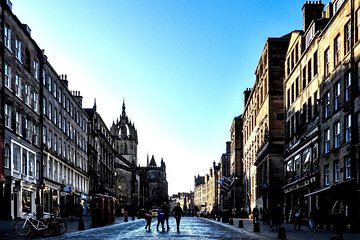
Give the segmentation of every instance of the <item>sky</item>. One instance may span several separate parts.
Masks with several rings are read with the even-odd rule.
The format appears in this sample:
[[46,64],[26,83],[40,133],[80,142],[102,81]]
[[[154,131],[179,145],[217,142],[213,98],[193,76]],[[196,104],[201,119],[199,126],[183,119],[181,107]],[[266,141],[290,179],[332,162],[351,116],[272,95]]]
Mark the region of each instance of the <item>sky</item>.
[[226,142],[230,140],[230,129],[233,119],[244,111],[243,91],[254,86],[256,67],[267,39],[271,37],[280,37],[294,30],[302,29],[302,6],[306,0],[115,0],[11,0],[13,4],[13,11],[23,24],[27,24],[32,31],[31,36],[44,51],[50,63],[58,74],[67,74],[70,90],[79,90],[83,98],[83,108],[91,108],[96,98],[97,110],[108,127],[120,116],[123,100],[125,100],[127,114],[138,130],[138,163],[142,166],[146,165],[147,156],[154,156],[158,166],[162,158],[166,165],[169,195],[194,191],[194,176],[209,174],[214,160],[217,164],[226,149]]

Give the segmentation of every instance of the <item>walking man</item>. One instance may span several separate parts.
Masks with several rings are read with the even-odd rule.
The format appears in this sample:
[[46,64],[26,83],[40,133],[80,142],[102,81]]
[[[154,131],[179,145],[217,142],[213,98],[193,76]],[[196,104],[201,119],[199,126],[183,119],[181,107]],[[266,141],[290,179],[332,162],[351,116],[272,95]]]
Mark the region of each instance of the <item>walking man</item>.
[[166,222],[167,228],[168,231],[170,229],[168,219],[169,221],[170,210],[169,206],[168,206],[165,201],[162,206],[162,211],[164,214],[164,222]]
[[171,213],[173,214],[176,220],[177,230],[179,232],[180,221],[183,213],[182,207],[181,209],[180,204],[178,201],[177,206],[175,206]]

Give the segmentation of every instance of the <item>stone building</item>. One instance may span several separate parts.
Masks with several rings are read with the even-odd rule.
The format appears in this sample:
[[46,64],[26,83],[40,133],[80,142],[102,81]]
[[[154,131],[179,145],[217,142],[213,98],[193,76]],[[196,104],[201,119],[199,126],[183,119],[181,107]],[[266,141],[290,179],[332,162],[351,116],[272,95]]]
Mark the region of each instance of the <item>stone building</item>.
[[73,205],[79,203],[81,198],[87,199],[88,194],[87,161],[87,117],[82,108],[81,97],[77,91],[74,97],[68,87],[66,77],[58,75],[48,61],[44,53],[31,37],[31,30],[26,24],[22,24],[18,18],[12,13],[12,6],[10,1],[1,1],[2,29],[3,36],[0,40],[4,50],[1,54],[4,80],[1,90],[3,98],[1,116],[5,124],[2,129],[2,144],[4,150],[3,173],[6,178],[0,185],[3,190],[0,198],[5,207],[0,214],[4,218],[11,218],[22,217],[26,212],[51,213],[54,202],[60,203],[64,208],[64,213],[73,211]]
[[260,210],[265,209],[270,209],[280,202],[279,198],[282,194],[283,176],[283,157],[284,135],[283,85],[285,56],[290,38],[290,34],[277,38],[268,38],[263,50],[256,69],[256,80],[253,88],[245,90],[245,105],[243,115],[243,162],[245,193],[245,201],[246,209],[250,212],[253,207],[257,206]]
[[116,190],[116,194],[120,208],[125,208],[133,210],[139,206],[140,177],[136,172],[136,166],[138,161],[137,154],[137,150],[138,140],[137,131],[134,124],[129,119],[126,113],[125,101],[123,101],[122,110],[120,117],[117,120],[113,122],[110,128],[111,135],[114,142],[114,152],[115,156],[114,163],[115,176],[114,183]]
[[115,160],[114,145],[114,141],[110,132],[97,110],[96,102],[95,101],[93,108],[85,109],[86,112],[89,118],[88,135],[89,135],[88,148],[88,153],[89,165],[88,169],[89,183],[89,195],[102,194],[112,196],[116,196],[116,189],[115,180],[116,174],[114,164]]
[[324,11],[324,4],[318,1],[305,3],[302,9],[303,13],[303,29],[292,33],[291,42],[287,54],[285,83],[286,103],[286,140],[285,161],[286,169],[285,202],[288,210],[297,205],[303,207],[306,218],[313,209],[318,208],[325,220],[324,224],[330,224],[328,216],[335,201],[340,199],[344,202],[349,222],[352,228],[359,228],[360,213],[359,202],[359,134],[359,112],[360,108],[359,95],[359,66],[360,53],[359,40],[360,2],[352,0],[337,0],[329,2]]
[[151,159],[147,158],[147,164],[145,167],[137,166],[136,170],[140,177],[140,188],[139,192],[140,196],[139,203],[141,208],[149,209],[156,208],[160,206],[165,202],[169,202],[168,189],[168,184],[166,176],[166,165],[162,158],[159,167],[155,160],[154,156],[152,156]]

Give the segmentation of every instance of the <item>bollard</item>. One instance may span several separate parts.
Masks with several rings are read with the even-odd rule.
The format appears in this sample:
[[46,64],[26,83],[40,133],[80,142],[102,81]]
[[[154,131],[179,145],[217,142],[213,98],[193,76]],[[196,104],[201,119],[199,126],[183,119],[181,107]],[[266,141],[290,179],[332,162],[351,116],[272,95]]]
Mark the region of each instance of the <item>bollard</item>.
[[234,225],[233,220],[231,217],[229,220],[229,225]]
[[217,217],[217,221],[219,222],[220,221],[220,217]]
[[124,217],[124,222],[128,222],[128,216],[126,214]]
[[254,227],[253,232],[260,232],[260,225],[257,221],[255,224],[254,222]]
[[78,226],[78,230],[85,230],[85,226],[84,221],[82,216],[80,216]]
[[277,239],[280,240],[285,240],[287,239],[286,235],[286,231],[284,227],[280,227],[278,231],[278,234]]
[[132,216],[132,220],[135,220],[135,216],[133,214]]
[[240,228],[244,228],[243,220],[239,220],[238,228],[239,227]]

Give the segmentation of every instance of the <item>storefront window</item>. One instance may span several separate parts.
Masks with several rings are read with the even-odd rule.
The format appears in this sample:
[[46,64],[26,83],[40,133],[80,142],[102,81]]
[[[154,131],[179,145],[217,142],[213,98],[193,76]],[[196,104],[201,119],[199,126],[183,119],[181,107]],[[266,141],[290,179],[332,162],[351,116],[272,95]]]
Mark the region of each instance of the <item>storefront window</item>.
[[299,175],[300,173],[300,154],[299,154],[295,156],[294,161],[294,169],[295,175]]
[[287,170],[286,168],[287,172],[286,170],[287,174],[287,179],[290,180],[292,179],[293,175],[293,160],[289,160],[287,163]]
[[303,158],[303,165],[302,163],[303,168],[303,172],[304,174],[310,170],[310,149],[306,149],[303,153],[302,160]]
[[31,212],[31,195],[32,193],[30,191],[24,190],[22,192],[22,212],[27,212],[25,213]]

